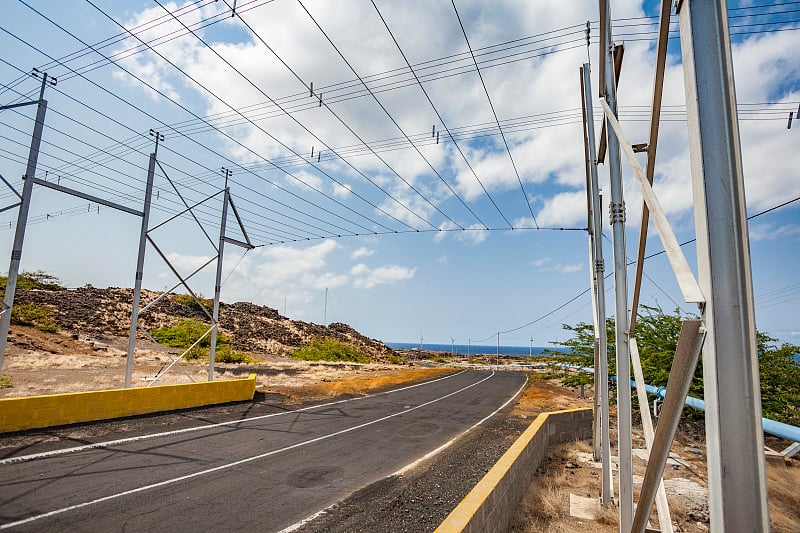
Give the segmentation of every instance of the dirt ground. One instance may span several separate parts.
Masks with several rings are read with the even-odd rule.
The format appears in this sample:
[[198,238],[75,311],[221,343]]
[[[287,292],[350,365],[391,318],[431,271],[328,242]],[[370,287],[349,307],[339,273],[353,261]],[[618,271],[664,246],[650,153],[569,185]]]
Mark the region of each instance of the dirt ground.
[[[124,384],[127,348],[127,339],[123,337],[98,335],[94,336],[76,336],[63,333],[45,333],[29,327],[13,326],[10,332],[3,373],[12,387],[0,388],[0,398],[121,388]],[[426,369],[386,364],[355,364],[299,361],[273,356],[259,356],[257,365],[215,363],[215,379],[235,379],[256,373],[258,392],[281,394],[289,403],[322,399],[342,394],[367,393],[372,390],[444,372],[440,369]],[[180,353],[175,349],[165,349],[153,343],[139,340],[137,346],[132,375],[132,387],[148,386],[160,371],[168,366]],[[158,384],[188,383],[208,380],[207,363],[181,361],[159,379]]]
[[[546,460],[540,467],[509,528],[512,533],[531,533],[535,532],[564,533],[579,531],[587,533],[613,533],[619,531],[618,510],[614,505],[604,509],[599,503],[601,488],[601,465],[593,461],[591,442],[587,441],[560,445],[548,451]],[[703,426],[698,422],[681,422],[663,478],[674,529],[679,532],[709,532],[707,472]],[[800,481],[800,464],[799,460],[767,459],[768,493],[771,531],[778,533],[792,533],[800,531],[800,497],[796,489]],[[647,464],[644,439],[640,424],[634,421],[633,444],[634,501],[638,500],[642,481]],[[580,502],[589,507],[592,518],[572,516],[571,510]],[[655,509],[650,518],[650,526],[658,530],[658,518]],[[615,463],[613,473],[616,500],[619,486]],[[616,461],[617,449],[612,445],[612,461]],[[772,438],[771,445],[788,445]],[[612,428],[611,442],[616,441],[616,432]],[[616,413],[611,410],[612,426]]]

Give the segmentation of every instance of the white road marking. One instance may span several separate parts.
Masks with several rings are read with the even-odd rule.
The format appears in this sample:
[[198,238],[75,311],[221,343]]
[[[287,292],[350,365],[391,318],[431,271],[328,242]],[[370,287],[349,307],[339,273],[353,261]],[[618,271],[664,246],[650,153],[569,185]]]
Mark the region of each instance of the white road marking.
[[225,470],[284,452],[318,442],[363,428],[410,412],[443,400],[480,384],[494,376],[494,370],[490,375],[472,384],[440,397],[410,408],[358,425],[271,451],[204,470],[136,488],[55,510],[12,522],[0,525],[0,530],[8,529],[75,510],[153,489],[169,485],[208,474]]
[[155,438],[171,436],[197,431],[213,429],[225,426],[229,426],[316,409],[369,398],[382,395],[390,394],[433,383],[456,376],[467,371],[462,371],[454,374],[404,387],[381,392],[369,395],[326,403],[293,410],[236,420],[169,431],[95,443],[68,448],[8,458],[0,461],[0,466],[11,464],[36,460],[94,449],[108,448],[113,446]]
[[[510,403],[520,394],[527,384],[527,379],[521,387],[504,403],[494,411],[472,426],[441,446],[405,466],[387,477],[400,476],[411,470],[419,464],[443,451],[472,430],[484,423],[503,409]],[[278,532],[279,533],[291,533],[310,523],[325,514],[341,502],[337,502],[332,505],[313,514]]]
[[472,426],[446,443],[409,464],[397,471],[391,476],[401,476],[415,467],[424,461],[436,455],[446,449],[458,440],[468,433],[484,423],[495,415],[513,401],[523,390],[527,384],[527,380],[526,379],[522,386],[518,389],[516,393],[512,396],[504,403],[494,411]]

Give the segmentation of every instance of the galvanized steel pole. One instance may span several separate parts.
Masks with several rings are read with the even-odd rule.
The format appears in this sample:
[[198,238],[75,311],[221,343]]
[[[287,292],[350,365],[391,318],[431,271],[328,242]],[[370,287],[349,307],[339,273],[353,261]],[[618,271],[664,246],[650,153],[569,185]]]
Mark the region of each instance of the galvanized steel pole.
[[156,142],[155,150],[150,156],[146,186],[142,220],[141,226],[132,304],[131,321],[129,334],[124,387],[127,388],[131,386],[136,337],[137,337],[139,312],[145,255],[153,186],[158,144],[159,140],[163,138],[159,133],[150,131],[155,134]]
[[[221,281],[223,266],[225,238],[225,232],[227,225],[227,217],[229,201],[230,189],[226,186],[224,193],[218,249],[217,265],[215,283],[215,292],[212,317],[213,323],[213,328],[211,332],[211,338],[209,366],[208,373],[208,381],[213,381],[214,377],[214,366],[216,351],[216,347],[219,325],[219,313],[221,286]],[[226,170],[226,185],[229,170]]]
[[602,238],[602,209],[600,204],[599,185],[597,170],[593,114],[590,68],[588,64],[584,64],[582,71],[587,122],[587,137],[589,157],[592,221],[593,268],[595,281],[596,299],[598,367],[599,373],[597,377],[598,389],[594,392],[599,395],[601,404],[600,423],[600,430],[602,473],[602,487],[601,502],[605,505],[613,502],[613,486],[610,451],[609,418],[608,355],[606,322],[606,305],[605,296],[603,243]]
[[4,297],[5,311],[0,318],[0,371],[2,371],[15,294],[25,235],[41,140],[47,107],[47,102],[44,98],[44,92],[48,82],[48,74],[44,73],[38,102],[36,119],[30,147],[21,202],[19,210]]
[[[611,125],[607,120],[608,158],[611,194],[611,201],[609,206],[613,240],[615,293],[616,369],[619,383],[630,383],[630,358],[628,346],[628,298],[625,229],[625,208],[620,163],[620,151],[619,142]],[[633,516],[632,430],[631,397],[630,387],[620,385],[617,389],[619,484],[620,531],[626,533],[630,532]],[[605,72],[599,74],[605,78],[605,99],[610,110],[616,115],[617,109],[614,64],[614,49],[611,39],[611,16],[609,0],[605,0],[605,42],[601,43],[601,52],[606,55]]]
[[695,212],[699,282],[707,301],[701,315],[707,332],[703,353],[710,515],[712,531],[769,531],[758,367],[750,259],[744,185],[726,0],[684,0],[678,4]]

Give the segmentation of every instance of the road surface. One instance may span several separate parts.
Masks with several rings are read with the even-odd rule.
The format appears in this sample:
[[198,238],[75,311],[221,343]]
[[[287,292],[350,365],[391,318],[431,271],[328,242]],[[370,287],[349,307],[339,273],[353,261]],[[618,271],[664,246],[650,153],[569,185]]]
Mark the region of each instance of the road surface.
[[281,410],[248,419],[114,441],[76,448],[0,460],[0,529],[19,531],[79,530],[83,531],[160,530],[178,531],[229,530],[281,531],[349,496],[353,492],[398,471],[441,446],[498,410],[520,391],[525,382],[525,375],[507,372],[465,371],[438,379],[361,398],[339,401],[292,411]]

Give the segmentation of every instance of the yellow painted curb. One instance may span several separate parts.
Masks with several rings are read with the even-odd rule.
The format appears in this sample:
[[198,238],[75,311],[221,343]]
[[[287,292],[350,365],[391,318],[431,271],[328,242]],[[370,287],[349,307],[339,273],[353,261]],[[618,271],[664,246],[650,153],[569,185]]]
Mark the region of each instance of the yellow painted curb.
[[253,399],[256,383],[256,374],[244,379],[95,391],[0,399],[0,433],[115,418]]
[[465,530],[473,520],[511,468],[542,429],[547,427],[548,418],[552,416],[587,410],[585,409],[571,409],[541,413],[510,447],[497,462],[437,528],[433,533],[459,533]]

